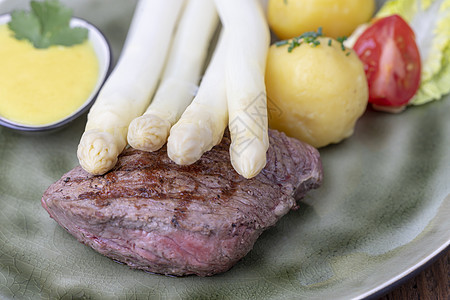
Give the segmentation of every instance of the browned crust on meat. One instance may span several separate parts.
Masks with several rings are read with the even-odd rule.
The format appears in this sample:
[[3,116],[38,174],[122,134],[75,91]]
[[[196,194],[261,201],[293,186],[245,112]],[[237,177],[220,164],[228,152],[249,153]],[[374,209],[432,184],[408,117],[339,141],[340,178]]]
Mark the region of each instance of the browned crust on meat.
[[205,276],[226,271],[249,251],[260,234],[296,205],[296,199],[302,198],[307,191],[320,185],[322,178],[322,169],[318,152],[314,148],[275,131],[270,131],[270,145],[267,155],[267,164],[261,173],[251,179],[245,179],[235,172],[229,161],[229,137],[225,136],[222,143],[203,155],[198,162],[189,166],[178,166],[168,158],[165,148],[155,152],[144,152],[127,148],[121,155],[115,168],[103,176],[94,176],[77,167],[65,174],[43,194],[42,203],[51,216],[79,240],[105,255],[134,267],[157,273],[179,275],[194,274]]

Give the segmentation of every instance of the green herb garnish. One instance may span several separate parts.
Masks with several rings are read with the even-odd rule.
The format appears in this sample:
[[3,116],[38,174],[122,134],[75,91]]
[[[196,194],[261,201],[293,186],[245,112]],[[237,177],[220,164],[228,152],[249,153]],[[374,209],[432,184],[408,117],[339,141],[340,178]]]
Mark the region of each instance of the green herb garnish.
[[342,52],[343,51],[347,50],[346,49],[344,43],[344,41],[348,38],[345,36],[341,36],[343,37],[339,37],[336,39],[341,45]]
[[11,13],[11,20],[8,24],[9,28],[14,32],[14,37],[19,40],[27,39],[37,48],[47,48],[52,45],[57,45],[70,46],[81,43],[88,38],[88,30],[80,27],[75,27],[71,28],[69,24],[72,16],[72,10],[65,7],[56,0],[47,0],[43,2],[34,1],[30,1],[31,11],[15,11]]
[[[319,27],[317,31],[306,32],[299,36],[288,40],[284,40],[276,42],[275,45],[278,47],[285,45],[289,45],[288,52],[292,52],[294,48],[299,46],[303,43],[310,44],[313,48],[321,44],[317,37],[323,36],[322,27]],[[336,38],[336,40],[341,44],[341,48],[344,52],[346,49],[344,42],[347,38],[346,36]],[[328,39],[328,46],[332,46],[332,39]],[[349,51],[346,55],[348,56],[350,53]]]
[[285,45],[289,45],[288,50],[288,52],[292,52],[294,48],[299,46],[303,43],[305,43],[309,44],[313,47],[320,45],[320,41],[317,38],[322,36],[322,27],[319,27],[317,31],[306,32],[299,36],[291,39],[289,40],[284,40],[274,43],[278,47]]

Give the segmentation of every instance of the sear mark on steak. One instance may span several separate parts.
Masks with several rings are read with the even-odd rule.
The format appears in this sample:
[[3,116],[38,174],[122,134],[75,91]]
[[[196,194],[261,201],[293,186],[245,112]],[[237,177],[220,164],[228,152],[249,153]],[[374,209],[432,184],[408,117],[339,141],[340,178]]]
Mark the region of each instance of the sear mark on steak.
[[231,165],[229,158],[230,139],[227,133],[221,143],[203,155],[199,161],[189,166],[178,166],[168,158],[165,148],[153,153],[127,149],[122,153],[115,168],[103,176],[91,176],[79,166],[70,171],[47,189],[42,198],[42,205],[56,221],[79,240],[102,254],[132,267],[156,273],[178,276],[192,274],[207,276],[226,271],[249,252],[262,232],[273,225],[291,209],[296,208],[296,201],[304,196],[307,191],[318,187],[322,180],[322,167],[318,151],[314,148],[279,132],[269,130],[270,145],[267,155],[267,166],[253,179],[246,179],[237,174]]

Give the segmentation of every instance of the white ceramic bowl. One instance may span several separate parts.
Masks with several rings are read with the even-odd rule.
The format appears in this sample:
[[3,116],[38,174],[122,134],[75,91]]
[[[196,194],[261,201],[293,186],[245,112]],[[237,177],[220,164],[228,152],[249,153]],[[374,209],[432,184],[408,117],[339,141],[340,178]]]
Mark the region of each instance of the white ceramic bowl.
[[[34,132],[46,131],[58,128],[69,123],[77,118],[89,109],[95,100],[100,89],[110,72],[112,61],[111,49],[109,43],[100,30],[90,23],[82,19],[73,17],[70,23],[71,27],[82,27],[88,29],[88,40],[91,42],[99,62],[99,73],[95,87],[89,96],[79,108],[71,114],[64,118],[55,122],[43,125],[27,125],[6,119],[0,115],[0,125],[10,128],[23,131]],[[10,20],[10,14],[0,15],[0,24],[7,24]]]

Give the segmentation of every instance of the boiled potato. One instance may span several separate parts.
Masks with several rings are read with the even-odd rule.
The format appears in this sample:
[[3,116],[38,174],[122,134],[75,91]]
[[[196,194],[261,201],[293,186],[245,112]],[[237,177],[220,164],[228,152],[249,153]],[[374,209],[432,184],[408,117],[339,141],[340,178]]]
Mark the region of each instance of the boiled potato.
[[325,35],[336,38],[343,36],[349,36],[357,26],[368,21],[372,17],[375,7],[375,0],[269,0],[268,5],[268,18],[269,24],[274,33],[281,39],[287,39],[298,36],[307,31],[315,31],[321,26]]
[[363,66],[357,55],[350,48],[343,51],[339,42],[330,38],[317,38],[321,45],[314,47],[310,44],[304,43],[288,52],[288,45],[280,46],[272,45],[269,50],[265,76],[268,102],[269,120],[269,127],[285,132],[289,136],[306,142],[316,147],[321,147],[333,143],[337,143],[352,135],[356,121],[364,112],[368,102],[368,86]]

